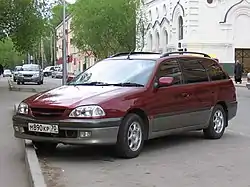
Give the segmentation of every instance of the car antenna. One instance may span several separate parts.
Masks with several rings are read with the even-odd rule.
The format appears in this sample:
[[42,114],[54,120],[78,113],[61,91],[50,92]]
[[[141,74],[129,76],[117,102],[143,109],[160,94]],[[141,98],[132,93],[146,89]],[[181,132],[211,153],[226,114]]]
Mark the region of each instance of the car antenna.
[[129,53],[127,59],[130,59],[130,56],[133,51],[133,48]]

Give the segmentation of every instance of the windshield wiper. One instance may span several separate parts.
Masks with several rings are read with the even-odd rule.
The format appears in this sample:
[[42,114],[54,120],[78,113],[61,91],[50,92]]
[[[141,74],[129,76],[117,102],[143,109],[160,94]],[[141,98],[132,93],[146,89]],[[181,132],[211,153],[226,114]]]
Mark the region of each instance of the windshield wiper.
[[111,84],[110,84],[102,82],[88,82],[84,83],[80,83],[72,84],[69,85],[80,86],[89,85],[92,86],[90,85],[99,86],[104,86],[113,85]]
[[122,83],[113,84],[114,86],[118,86],[131,87],[144,87],[144,85],[138,83],[130,82],[126,82]]

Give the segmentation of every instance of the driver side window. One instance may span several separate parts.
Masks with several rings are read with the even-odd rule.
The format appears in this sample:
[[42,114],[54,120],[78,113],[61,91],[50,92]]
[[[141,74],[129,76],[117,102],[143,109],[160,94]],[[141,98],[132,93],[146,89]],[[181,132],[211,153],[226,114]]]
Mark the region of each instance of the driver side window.
[[182,73],[180,69],[179,63],[175,60],[170,60],[172,61],[166,61],[161,63],[158,70],[156,77],[157,77],[157,80],[162,77],[173,77],[174,81],[173,80],[173,85],[175,85],[182,84],[183,80],[182,75]]

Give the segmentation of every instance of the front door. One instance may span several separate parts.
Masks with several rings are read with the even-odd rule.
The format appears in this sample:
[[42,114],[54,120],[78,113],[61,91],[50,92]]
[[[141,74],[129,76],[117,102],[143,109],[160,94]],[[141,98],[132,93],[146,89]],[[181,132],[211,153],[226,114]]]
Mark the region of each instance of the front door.
[[152,92],[150,97],[148,100],[147,111],[149,111],[149,115],[153,117],[153,122],[152,131],[155,132],[163,131],[171,129],[180,128],[178,127],[184,126],[185,121],[182,120],[180,116],[188,103],[188,97],[184,95],[183,89],[184,85],[182,85],[183,81],[182,74],[178,63],[175,59],[170,61],[166,61],[161,64],[160,65],[156,75],[156,82],[161,77],[173,77],[174,81],[173,85],[167,87],[163,87],[156,89]]

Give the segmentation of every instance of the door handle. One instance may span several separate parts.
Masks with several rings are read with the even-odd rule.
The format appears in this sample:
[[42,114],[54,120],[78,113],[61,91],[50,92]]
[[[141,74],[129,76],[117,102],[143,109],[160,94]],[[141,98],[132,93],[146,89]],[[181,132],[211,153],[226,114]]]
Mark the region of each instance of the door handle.
[[182,97],[187,97],[191,96],[187,93],[182,93],[182,95],[181,93]]

